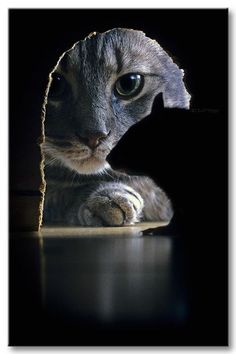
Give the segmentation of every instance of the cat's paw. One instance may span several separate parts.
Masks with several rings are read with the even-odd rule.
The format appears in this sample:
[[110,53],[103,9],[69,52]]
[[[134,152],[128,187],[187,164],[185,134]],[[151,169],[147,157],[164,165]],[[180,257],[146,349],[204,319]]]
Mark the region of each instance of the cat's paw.
[[143,205],[143,200],[139,193],[138,193],[132,188],[121,183],[110,183],[101,187],[90,195],[86,202],[81,205],[78,215],[81,225],[92,226],[116,226],[129,225],[139,221],[142,214]]

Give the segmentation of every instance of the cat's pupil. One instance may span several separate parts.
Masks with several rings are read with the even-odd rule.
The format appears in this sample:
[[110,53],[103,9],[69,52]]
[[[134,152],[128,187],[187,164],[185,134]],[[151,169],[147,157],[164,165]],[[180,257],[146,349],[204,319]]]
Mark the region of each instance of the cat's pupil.
[[141,90],[143,85],[143,77],[139,74],[127,74],[123,76],[117,81],[115,88],[117,94],[121,97],[125,98],[129,98],[134,96],[138,94]]
[[127,76],[123,77],[120,81],[120,86],[122,89],[124,93],[128,93],[132,91],[135,87],[136,86],[136,82],[138,79],[138,78],[132,75],[131,76]]

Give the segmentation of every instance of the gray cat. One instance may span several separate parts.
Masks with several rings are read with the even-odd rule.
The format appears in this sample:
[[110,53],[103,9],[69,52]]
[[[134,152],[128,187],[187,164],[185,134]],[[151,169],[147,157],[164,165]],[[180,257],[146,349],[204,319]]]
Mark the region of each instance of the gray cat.
[[154,98],[162,92],[164,107],[189,109],[190,97],[183,82],[183,73],[156,41],[146,37],[142,31],[119,28],[103,33],[93,33],[83,40],[78,42],[61,56],[56,66],[50,74],[43,113],[45,117],[45,138],[42,144],[45,166],[45,178],[47,183],[44,208],[44,224],[100,226],[118,226],[132,224],[141,221],[150,221],[171,220],[173,213],[171,203],[165,193],[148,177],[132,176],[113,170],[106,160],[107,155],[131,126],[150,114]]

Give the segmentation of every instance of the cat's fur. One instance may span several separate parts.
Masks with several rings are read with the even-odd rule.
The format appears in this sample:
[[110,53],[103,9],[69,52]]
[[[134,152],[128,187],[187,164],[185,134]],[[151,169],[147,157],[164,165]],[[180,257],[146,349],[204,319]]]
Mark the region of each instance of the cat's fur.
[[[170,220],[173,214],[171,203],[165,193],[148,177],[131,176],[113,170],[106,161],[106,157],[128,129],[134,124],[150,114],[154,98],[162,92],[165,107],[189,108],[190,96],[187,92],[183,80],[183,73],[156,41],[149,39],[143,32],[126,29],[114,29],[101,34],[94,33],[76,44],[61,56],[50,77],[46,95],[45,107],[45,140],[42,145],[42,150],[45,157],[45,174],[47,184],[44,211],[44,224],[79,225],[89,225],[93,226],[108,225],[116,226],[135,223],[141,220]],[[123,99],[115,94],[114,88],[118,79],[128,73],[137,73],[143,75],[144,83],[142,90],[134,97]],[[50,90],[55,73],[62,76],[64,87],[63,92],[59,98],[51,97]],[[97,147],[92,149],[87,141],[91,141],[98,132],[102,132],[102,136]]]

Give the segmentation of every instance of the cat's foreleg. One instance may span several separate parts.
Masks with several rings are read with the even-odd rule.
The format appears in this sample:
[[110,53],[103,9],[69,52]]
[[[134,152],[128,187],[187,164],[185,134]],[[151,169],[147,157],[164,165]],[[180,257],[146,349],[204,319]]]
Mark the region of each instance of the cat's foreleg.
[[129,225],[141,221],[168,221],[172,218],[173,214],[171,203],[166,194],[150,178],[146,177],[122,175],[117,175],[118,181],[98,181],[82,185],[78,187],[48,189],[45,200],[44,221],[45,224],[77,225],[86,226],[116,226]]
[[163,190],[154,183],[149,177],[135,176],[130,176],[123,174],[119,174],[119,182],[103,182],[89,195],[81,206],[78,213],[78,217],[80,224],[84,225],[97,226],[105,225],[106,226],[119,226],[133,224],[140,221],[170,221],[173,215],[172,203]]

